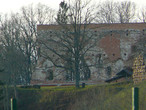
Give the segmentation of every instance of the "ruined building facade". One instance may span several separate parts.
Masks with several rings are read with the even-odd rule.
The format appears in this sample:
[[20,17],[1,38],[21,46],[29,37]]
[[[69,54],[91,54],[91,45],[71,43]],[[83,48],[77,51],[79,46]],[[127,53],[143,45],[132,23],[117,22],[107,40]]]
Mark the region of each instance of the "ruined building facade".
[[[137,42],[138,42],[140,38],[146,37],[146,23],[130,23],[126,24],[91,24],[87,27],[89,28],[88,34],[93,34],[95,38],[99,37],[96,44],[92,49],[92,51],[87,52],[86,59],[87,57],[86,63],[89,65],[94,65],[95,63],[95,66],[89,67],[90,71],[90,76],[89,80],[103,80],[111,77],[123,69],[127,67],[132,68],[134,56],[138,52],[137,49]],[[44,49],[44,47],[38,44],[40,49],[40,55],[39,57],[37,66],[32,76],[33,81],[34,80],[65,80],[65,71],[63,71],[63,69],[55,67],[48,59],[41,56],[42,52],[46,52],[47,54],[47,50]],[[47,36],[50,37],[54,37],[55,39],[55,32],[61,30],[58,25],[39,25],[37,26],[38,32],[40,31],[47,32]],[[37,41],[41,40],[38,35]],[[53,58],[53,54],[48,52],[48,54],[52,55],[52,59]],[[49,45],[55,45],[53,43]]]

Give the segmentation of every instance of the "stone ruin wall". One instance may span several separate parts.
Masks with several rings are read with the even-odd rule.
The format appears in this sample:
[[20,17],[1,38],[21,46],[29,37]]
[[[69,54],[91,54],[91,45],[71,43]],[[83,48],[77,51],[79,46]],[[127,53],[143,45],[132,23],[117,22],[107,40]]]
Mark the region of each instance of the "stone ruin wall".
[[133,70],[133,74],[132,76],[133,78],[133,82],[136,84],[142,82],[144,80],[146,80],[146,63],[144,59],[143,55],[141,55],[137,56],[134,60],[133,67],[132,66]]
[[[88,57],[88,60],[85,62],[88,64],[95,64],[98,60],[99,53],[101,55],[102,67],[103,68],[99,68],[98,65],[94,66],[95,67],[90,67],[91,73],[91,80],[103,80],[113,76],[118,72],[122,70],[125,67],[132,67],[133,59],[132,54],[133,56],[132,50],[132,46],[136,43],[139,38],[141,34],[142,29],[132,29],[128,28],[130,29],[121,29],[123,30],[117,29],[119,30],[114,29],[110,30],[111,29],[97,30],[93,30],[89,31],[89,34],[93,34],[94,31],[94,36],[97,37],[99,33],[108,33],[101,37],[97,43],[97,47],[96,45],[92,50],[87,53],[86,57]],[[32,79],[37,80],[46,80],[47,73],[50,68],[53,72],[54,78],[54,80],[64,80],[64,74],[59,74],[61,73],[65,72],[64,71],[58,68],[55,68],[51,62],[44,58],[40,57],[38,61],[38,64],[34,73],[33,74]],[[111,68],[111,75],[109,76],[107,76],[106,71],[107,73],[106,68],[109,67]]]

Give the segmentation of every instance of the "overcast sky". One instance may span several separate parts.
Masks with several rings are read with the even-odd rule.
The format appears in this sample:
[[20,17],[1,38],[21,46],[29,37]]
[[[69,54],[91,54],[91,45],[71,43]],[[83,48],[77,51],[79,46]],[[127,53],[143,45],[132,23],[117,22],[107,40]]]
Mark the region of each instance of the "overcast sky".
[[[0,0],[0,13],[6,13],[15,12],[19,10],[21,10],[19,9],[23,6],[26,6],[33,3],[34,4],[40,3],[45,4],[51,7],[51,8],[58,9],[59,5],[60,2],[64,0]],[[146,0],[129,0],[134,2],[138,5],[136,6],[146,6]],[[100,1],[102,2],[103,1],[107,1],[105,0],[92,0],[97,3]],[[126,1],[124,0],[112,0],[115,1]]]

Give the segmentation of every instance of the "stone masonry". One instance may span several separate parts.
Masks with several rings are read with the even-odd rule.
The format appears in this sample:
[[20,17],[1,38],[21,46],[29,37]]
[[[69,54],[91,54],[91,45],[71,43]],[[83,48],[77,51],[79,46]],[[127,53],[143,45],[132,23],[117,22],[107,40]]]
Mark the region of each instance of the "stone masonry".
[[[89,34],[94,33],[94,37],[99,37],[100,33],[102,36],[97,42],[96,46],[91,49],[94,51],[89,51],[85,57],[87,58],[86,63],[90,65],[91,64],[95,64],[100,60],[103,66],[99,68],[98,65],[91,67],[90,68],[91,73],[90,80],[104,80],[113,76],[124,68],[127,67],[133,68],[132,67],[134,53],[132,50],[139,38],[142,36],[146,37],[146,23],[129,23],[127,24],[90,24],[88,28],[90,29]],[[47,80],[46,77],[49,77],[48,74],[51,70],[51,74],[53,74],[53,81],[56,80],[65,80],[64,77],[64,70],[57,68],[46,58],[41,57],[41,53],[44,48],[40,46],[40,55],[36,69],[33,74],[32,77],[33,80]],[[49,37],[53,37],[53,31],[57,31],[62,29],[57,25],[38,25],[37,28],[38,31],[50,31],[50,35],[47,36]],[[52,55],[48,50],[48,54]],[[40,40],[39,36],[38,35],[38,40]]]

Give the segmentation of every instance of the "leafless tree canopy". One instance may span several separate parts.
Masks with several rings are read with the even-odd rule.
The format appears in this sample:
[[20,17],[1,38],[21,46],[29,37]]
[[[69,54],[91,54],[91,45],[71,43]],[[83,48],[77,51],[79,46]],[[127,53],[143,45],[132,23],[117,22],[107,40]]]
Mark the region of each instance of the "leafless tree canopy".
[[119,2],[107,1],[103,1],[105,2],[101,2],[98,7],[97,10],[97,15],[96,22],[101,23],[126,23],[133,22],[135,16],[136,10],[136,4],[134,2],[128,1]]
[[18,13],[13,13],[10,15],[1,15],[0,18],[0,29],[1,49],[1,61],[5,70],[4,72],[8,73],[8,77],[10,78],[12,82],[10,83],[21,84],[29,84],[31,79],[31,76],[38,58],[37,55],[37,47],[36,43],[37,31],[36,25],[39,23],[43,24],[45,23],[50,24],[54,23],[53,18],[54,20],[55,11],[47,6],[45,5],[39,4],[34,7],[33,5],[30,5],[26,7],[22,7],[21,11]]
[[139,13],[138,12],[138,17],[140,21],[145,23],[146,21],[146,7],[143,7]]
[[100,3],[97,9],[97,13],[96,22],[101,23],[113,23],[117,22],[116,7],[116,3],[115,3],[112,1],[108,1]]
[[136,9],[136,4],[133,2],[127,1],[123,1],[125,2],[118,2],[117,5],[117,12],[118,18],[120,23],[127,23],[131,22],[134,17],[135,17]]

